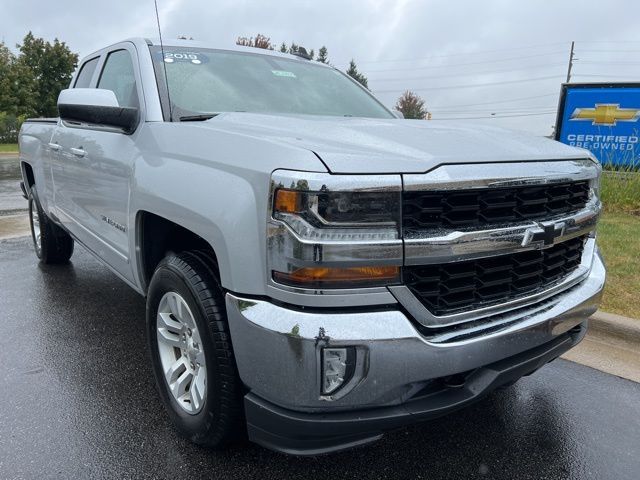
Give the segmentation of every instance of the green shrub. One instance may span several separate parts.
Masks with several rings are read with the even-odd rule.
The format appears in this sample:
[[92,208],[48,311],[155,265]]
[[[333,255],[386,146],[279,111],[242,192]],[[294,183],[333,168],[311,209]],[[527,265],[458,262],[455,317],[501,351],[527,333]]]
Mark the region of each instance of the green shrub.
[[0,143],[17,143],[19,131],[22,124],[25,120],[25,116],[17,116],[4,112],[0,112]]

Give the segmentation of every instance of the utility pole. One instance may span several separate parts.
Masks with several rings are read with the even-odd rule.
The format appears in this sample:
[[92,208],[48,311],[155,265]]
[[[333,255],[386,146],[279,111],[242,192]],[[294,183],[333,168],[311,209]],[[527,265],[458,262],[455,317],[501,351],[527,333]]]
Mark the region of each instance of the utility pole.
[[575,41],[571,41],[571,48],[570,52],[568,68],[566,80],[566,83],[570,83],[571,77],[571,73],[573,65],[574,57],[574,51]]

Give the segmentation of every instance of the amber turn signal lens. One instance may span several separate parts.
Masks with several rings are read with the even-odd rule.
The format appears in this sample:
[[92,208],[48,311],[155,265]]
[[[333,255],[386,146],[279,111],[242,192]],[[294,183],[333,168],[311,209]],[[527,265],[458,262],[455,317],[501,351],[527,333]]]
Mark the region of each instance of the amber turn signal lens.
[[310,288],[343,288],[384,285],[399,282],[400,268],[393,266],[380,266],[378,267],[362,267],[340,268],[310,267],[299,268],[289,273],[279,272],[273,271],[273,277],[277,282],[288,285]]
[[274,212],[292,213],[301,212],[301,201],[302,197],[299,191],[279,189],[276,193],[274,205]]

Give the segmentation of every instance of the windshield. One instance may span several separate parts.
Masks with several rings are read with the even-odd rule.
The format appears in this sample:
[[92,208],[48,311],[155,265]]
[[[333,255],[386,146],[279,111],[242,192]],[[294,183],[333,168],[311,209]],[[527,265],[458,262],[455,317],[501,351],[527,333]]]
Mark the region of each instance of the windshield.
[[[339,71],[319,64],[314,61],[291,59],[268,55],[220,50],[164,47],[164,66],[162,52],[159,47],[150,47],[158,83],[165,97],[168,85],[173,120],[185,117],[226,112],[278,113],[385,118],[393,118],[392,114],[374,98]],[[164,67],[166,67],[168,82],[165,82]]]

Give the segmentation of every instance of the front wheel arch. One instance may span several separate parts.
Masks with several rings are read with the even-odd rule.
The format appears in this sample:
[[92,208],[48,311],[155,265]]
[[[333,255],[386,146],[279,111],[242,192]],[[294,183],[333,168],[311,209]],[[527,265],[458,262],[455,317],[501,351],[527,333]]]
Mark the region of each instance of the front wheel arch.
[[206,252],[209,259],[209,267],[220,284],[221,276],[217,253],[214,248],[209,242],[193,231],[165,217],[146,211],[139,211],[136,217],[135,249],[138,253],[138,267],[142,289],[146,292],[150,284],[152,276],[160,262],[170,253],[177,254],[186,251],[195,251]]

